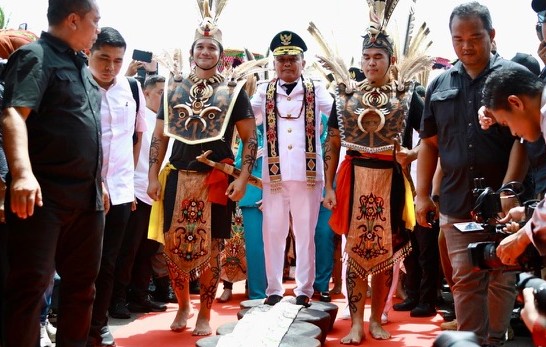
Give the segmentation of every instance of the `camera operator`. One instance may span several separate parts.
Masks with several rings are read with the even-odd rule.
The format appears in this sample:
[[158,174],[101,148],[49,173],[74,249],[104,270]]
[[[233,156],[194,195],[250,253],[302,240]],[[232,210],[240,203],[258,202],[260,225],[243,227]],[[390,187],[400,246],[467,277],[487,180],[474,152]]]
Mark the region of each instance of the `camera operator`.
[[546,346],[546,316],[540,313],[537,308],[535,302],[535,296],[533,288],[523,288],[523,294],[524,306],[521,312],[521,317],[527,327],[532,335],[533,341],[535,346]]
[[[502,125],[508,126],[512,132],[528,141],[536,141],[542,134],[546,134],[546,100],[543,95],[544,82],[530,71],[518,69],[506,69],[501,72],[497,71],[492,73],[485,82],[483,93],[483,102],[485,106],[485,113],[479,117],[483,126],[483,119],[488,117]],[[546,255],[546,209],[544,198],[536,207],[531,218],[527,222],[524,227],[501,241],[496,251],[497,255],[504,264],[511,265],[516,264],[518,258],[531,242],[542,256]],[[521,208],[511,210],[507,216],[501,222],[511,218],[521,219]]]

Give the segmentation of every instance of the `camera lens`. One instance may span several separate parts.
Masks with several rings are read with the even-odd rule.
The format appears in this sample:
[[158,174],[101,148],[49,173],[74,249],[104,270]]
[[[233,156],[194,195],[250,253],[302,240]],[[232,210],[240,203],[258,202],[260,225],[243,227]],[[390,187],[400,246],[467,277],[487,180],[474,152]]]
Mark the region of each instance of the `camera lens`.
[[485,243],[483,247],[483,258],[482,260],[485,268],[494,269],[500,268],[505,266],[500,259],[500,258],[497,257],[496,252],[496,245],[493,241],[489,243]]

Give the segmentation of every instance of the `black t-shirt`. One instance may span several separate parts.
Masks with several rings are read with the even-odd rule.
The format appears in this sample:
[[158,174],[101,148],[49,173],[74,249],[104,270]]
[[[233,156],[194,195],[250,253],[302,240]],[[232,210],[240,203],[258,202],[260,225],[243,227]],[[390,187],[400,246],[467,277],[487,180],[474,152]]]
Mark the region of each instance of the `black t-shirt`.
[[[248,96],[244,90],[241,90],[237,97],[235,104],[232,110],[228,126],[225,131],[223,139],[194,145],[189,145],[177,140],[173,142],[172,151],[169,158],[169,162],[178,169],[182,169],[193,170],[203,172],[213,170],[210,166],[197,161],[195,158],[208,150],[213,150],[208,159],[219,162],[224,159],[229,158],[234,159],[232,144],[234,130],[234,126],[237,121],[249,118],[254,118],[254,116]],[[156,118],[164,120],[164,110],[162,102]]]
[[489,64],[477,78],[473,79],[467,74],[461,62],[456,63],[454,67],[438,76],[429,84],[425,99],[425,106],[420,134],[421,139],[438,135],[438,147],[443,175],[440,193],[441,199],[440,210],[443,214],[459,218],[469,218],[473,202],[472,193],[474,178],[485,178],[485,185],[495,190],[500,188],[507,170],[511,149],[516,138],[511,135],[509,128],[497,124],[486,130],[480,128],[477,113],[482,104],[482,89],[487,76],[494,71],[507,67],[524,68],[520,65],[496,56],[491,56]]
[[4,107],[26,107],[31,109],[26,124],[28,135],[28,149],[33,172],[41,187],[44,203],[70,209],[102,209],[101,177],[100,104],[101,97],[98,86],[87,68],[85,57],[80,53],[76,53],[63,42],[48,33],[43,32],[38,41],[23,46],[10,56],[4,73],[5,81]]

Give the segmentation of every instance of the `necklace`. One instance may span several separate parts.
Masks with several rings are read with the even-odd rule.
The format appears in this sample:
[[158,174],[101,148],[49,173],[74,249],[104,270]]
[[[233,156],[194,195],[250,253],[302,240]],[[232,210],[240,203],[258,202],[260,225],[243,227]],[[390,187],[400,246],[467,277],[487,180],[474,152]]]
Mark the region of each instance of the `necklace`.
[[284,116],[279,113],[278,114],[280,118],[285,119],[292,120],[299,119],[301,116],[303,112],[305,101],[303,100],[301,104],[301,106],[297,116],[292,116],[292,114],[288,113],[289,114],[285,115]]
[[[300,109],[297,115],[298,116],[291,116],[293,115],[289,113],[286,115],[281,115],[280,112],[277,111],[278,116],[283,119],[293,120],[298,119],[300,118],[303,112],[304,107],[305,103],[305,96],[304,99],[302,101]],[[304,97],[306,94],[306,90],[305,83],[303,83],[303,91]],[[275,107],[276,109],[276,104]]]
[[198,84],[206,84],[210,83],[210,84],[223,82],[225,78],[221,75],[217,73],[211,77],[203,79],[196,76],[195,71],[192,71],[189,75],[188,77],[193,83]]

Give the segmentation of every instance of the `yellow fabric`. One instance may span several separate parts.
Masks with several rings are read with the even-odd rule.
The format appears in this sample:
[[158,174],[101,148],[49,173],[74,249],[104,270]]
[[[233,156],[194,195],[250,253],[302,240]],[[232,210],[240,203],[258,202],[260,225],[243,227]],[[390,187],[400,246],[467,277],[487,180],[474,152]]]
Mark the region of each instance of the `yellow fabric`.
[[402,216],[405,223],[405,227],[409,230],[413,230],[416,223],[415,209],[414,206],[413,195],[410,182],[405,175],[403,175],[404,179],[405,193],[405,205]]
[[158,177],[161,188],[161,192],[159,200],[153,201],[151,210],[149,226],[148,233],[148,238],[156,241],[162,243],[160,244],[165,244],[163,228],[164,224],[164,207],[163,200],[166,181],[167,177],[171,170],[177,170],[171,163],[167,163],[164,168],[160,172]]

